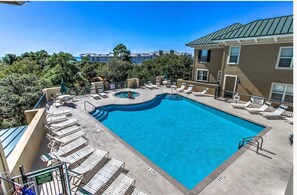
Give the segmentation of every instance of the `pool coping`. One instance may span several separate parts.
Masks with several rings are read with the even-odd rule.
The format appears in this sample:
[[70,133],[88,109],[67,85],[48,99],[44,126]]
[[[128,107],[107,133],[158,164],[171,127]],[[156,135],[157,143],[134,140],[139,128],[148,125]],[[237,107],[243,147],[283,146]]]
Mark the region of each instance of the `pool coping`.
[[[198,194],[206,187],[212,182],[226,169],[242,155],[253,146],[250,145],[246,145],[242,147],[215,169],[207,176],[203,180],[196,184],[196,186],[191,190],[188,189],[165,171],[155,164],[129,144],[116,134],[113,132],[101,122],[97,120],[88,112],[91,118],[100,123],[107,132],[108,132],[125,146],[150,166],[178,189],[183,193],[187,195],[191,195]],[[262,136],[262,137],[272,129],[272,127],[263,124],[239,115],[225,111],[219,109],[209,104],[199,102],[192,98],[179,93],[169,94],[171,93],[162,93],[155,95],[152,99],[138,103],[122,104],[110,104],[97,107],[96,108],[115,105],[125,106],[141,104],[149,102],[153,100],[160,95],[178,95],[190,100],[210,107],[219,111],[224,112],[233,116],[256,124],[264,127],[264,129],[258,134],[255,136]],[[256,140],[261,138],[257,137],[253,139]]]

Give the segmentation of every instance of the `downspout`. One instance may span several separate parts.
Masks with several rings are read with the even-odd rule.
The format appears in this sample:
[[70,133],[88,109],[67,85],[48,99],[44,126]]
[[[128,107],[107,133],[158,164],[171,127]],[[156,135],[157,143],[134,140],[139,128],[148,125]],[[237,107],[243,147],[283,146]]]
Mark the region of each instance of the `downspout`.
[[[225,53],[226,47],[225,45],[223,48],[223,54],[221,68],[221,76],[219,85],[222,91],[222,87],[224,82],[224,76],[225,72],[224,74],[225,62],[225,55],[226,51]],[[217,95],[222,97],[224,96],[224,92],[223,92],[220,94]]]
[[193,61],[192,74],[192,79],[190,80],[195,81],[194,79],[195,77],[195,65],[197,56],[195,55],[196,51],[195,53],[195,47],[194,50],[194,57]]

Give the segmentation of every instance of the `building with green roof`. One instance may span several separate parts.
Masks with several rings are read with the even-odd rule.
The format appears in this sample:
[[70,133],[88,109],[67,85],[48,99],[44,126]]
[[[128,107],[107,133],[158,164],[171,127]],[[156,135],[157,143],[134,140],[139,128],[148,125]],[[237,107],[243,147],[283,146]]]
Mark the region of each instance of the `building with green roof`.
[[236,23],[192,41],[185,45],[194,48],[194,61],[192,75],[192,81],[197,84],[196,90],[203,90],[207,87],[215,87],[219,95],[224,97],[231,98],[237,93],[241,94],[241,100],[247,100],[254,96],[258,96],[279,103],[293,103],[293,15],[256,20],[245,24]]

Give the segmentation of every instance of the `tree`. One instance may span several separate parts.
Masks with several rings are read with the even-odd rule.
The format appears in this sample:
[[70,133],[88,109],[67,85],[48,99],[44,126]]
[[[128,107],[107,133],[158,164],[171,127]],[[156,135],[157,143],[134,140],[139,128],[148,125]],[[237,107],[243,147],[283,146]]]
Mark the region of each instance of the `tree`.
[[124,61],[126,61],[130,62],[130,52],[124,44],[118,44],[113,50],[114,56],[115,58],[120,59]]
[[25,118],[24,111],[28,109],[32,109],[40,97],[41,97],[42,91],[40,90],[48,86],[49,84],[42,80],[39,80],[35,75],[31,75],[23,74],[25,75],[17,74],[12,74],[4,77],[0,79],[0,127],[11,127],[17,125],[21,125],[25,124]]
[[6,54],[2,59],[3,62],[9,65],[12,65],[14,61],[18,60],[17,59],[17,56],[14,54]]

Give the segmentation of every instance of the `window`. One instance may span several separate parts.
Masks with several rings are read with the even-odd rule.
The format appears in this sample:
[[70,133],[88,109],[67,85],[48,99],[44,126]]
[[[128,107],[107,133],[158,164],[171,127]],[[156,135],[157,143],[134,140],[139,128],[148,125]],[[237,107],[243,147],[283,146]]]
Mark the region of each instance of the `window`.
[[208,70],[204,69],[197,69],[197,81],[209,82],[208,81]]
[[281,47],[280,49],[276,67],[282,69],[292,69],[293,67],[293,48],[291,47]]
[[199,50],[198,53],[198,61],[202,63],[205,63],[210,62],[210,58],[211,50]]
[[229,62],[227,63],[232,64],[237,64],[239,63],[240,51],[240,47],[238,46],[231,46],[229,52]]
[[289,102],[293,103],[293,86],[294,85],[290,84],[272,83],[271,95],[271,99],[276,100],[287,102]]
[[220,82],[221,80],[221,73],[223,72],[219,71],[218,70],[217,78],[217,82]]

